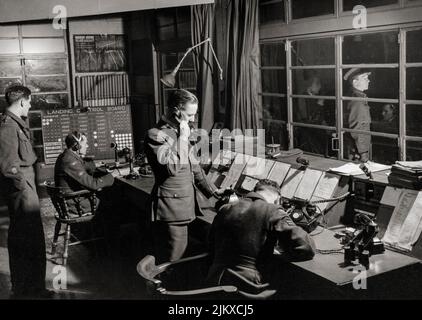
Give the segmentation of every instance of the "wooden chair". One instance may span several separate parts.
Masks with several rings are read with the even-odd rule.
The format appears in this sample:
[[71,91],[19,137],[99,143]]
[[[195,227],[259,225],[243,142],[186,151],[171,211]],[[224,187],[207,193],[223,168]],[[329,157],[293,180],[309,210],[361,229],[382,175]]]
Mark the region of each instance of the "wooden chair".
[[[159,265],[155,265],[155,257],[151,255],[146,256],[137,264],[137,272],[143,278],[146,283],[148,293],[154,297],[158,298],[183,299],[253,299],[259,300],[268,299],[276,293],[276,290],[269,289],[269,284],[258,285],[254,284],[234,271],[228,268],[224,275],[224,283],[230,283],[226,285],[212,286],[203,285],[203,280],[207,274],[204,272],[204,262],[206,262],[209,255],[208,252],[198,255],[181,259],[177,261],[164,263]],[[185,286],[181,290],[180,285]]]
[[[52,245],[52,255],[56,254],[56,250],[59,236],[64,236],[64,249],[62,258],[63,260],[62,264],[66,266],[68,257],[68,246],[75,245],[91,241],[97,240],[100,238],[92,238],[88,240],[80,241],[76,236],[71,233],[71,226],[78,224],[90,222],[94,219],[98,205],[96,195],[94,191],[84,190],[73,192],[69,192],[60,187],[55,187],[54,182],[50,181],[46,181],[44,184],[54,206],[56,210],[55,217],[56,221]],[[77,214],[70,214],[68,204],[71,199],[76,204]],[[88,198],[90,205],[90,210],[85,212],[79,203]],[[64,233],[60,233],[62,224],[66,226]],[[70,243],[71,236],[77,240],[77,241]],[[93,233],[92,223],[91,225],[91,232]]]

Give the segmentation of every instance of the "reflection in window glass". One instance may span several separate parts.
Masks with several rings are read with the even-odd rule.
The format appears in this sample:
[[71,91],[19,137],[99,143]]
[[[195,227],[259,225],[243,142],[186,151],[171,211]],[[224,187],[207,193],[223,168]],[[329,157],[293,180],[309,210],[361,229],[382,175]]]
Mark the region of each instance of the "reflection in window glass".
[[295,66],[326,65],[335,65],[335,55],[334,38],[324,38],[322,39],[317,39],[294,41],[292,44],[292,65]]
[[297,19],[309,17],[318,16],[329,14],[334,14],[334,0],[320,0],[316,1],[300,0],[291,0],[292,11],[292,15],[293,19]]
[[286,86],[287,88],[286,81],[286,70],[261,70],[262,86],[262,91],[266,93],[286,93]]
[[321,99],[315,99],[311,98],[307,99],[301,98],[293,98],[293,120],[296,122],[329,126],[335,126],[335,100]]
[[[343,124],[344,128],[347,128],[359,130],[367,130],[386,133],[398,134],[399,128],[399,111],[398,104],[378,102],[368,102],[369,109],[366,105],[364,101],[346,101],[343,102]],[[350,112],[353,108],[353,113]]]
[[260,24],[265,24],[273,22],[285,22],[285,14],[284,1],[279,1],[281,2],[271,3],[266,4],[268,3],[261,2],[259,9],[259,20]]
[[33,92],[50,92],[65,91],[67,88],[67,78],[64,76],[42,76],[38,77],[27,77],[27,85],[31,90]]
[[406,108],[406,135],[413,136],[421,136],[422,138],[422,105],[407,105]]
[[44,75],[61,74],[65,74],[67,69],[66,66],[66,59],[39,59],[35,60],[31,59],[25,59],[25,73],[28,75]]
[[288,98],[284,97],[264,96],[266,95],[262,96],[263,114],[263,116],[262,114],[263,119],[282,120],[288,121],[287,120],[287,99]]
[[353,160],[359,160],[359,150],[356,144],[358,141],[359,147],[361,150],[365,149],[371,151],[371,142],[372,140],[370,134],[344,132],[343,139],[344,151],[343,155],[344,159]]
[[261,44],[260,46],[261,62],[261,66],[284,66],[286,65],[286,61],[285,48],[284,43],[268,43],[264,44]]
[[4,79],[0,79],[0,93],[1,95],[5,94],[5,90],[10,86],[16,84],[22,84],[22,80],[19,78],[2,78]]
[[265,130],[265,138],[266,144],[270,144],[274,142],[275,143],[280,144],[280,148],[283,150],[287,150],[289,142],[287,129],[286,125],[280,122],[281,121],[265,119],[263,121],[263,127]]
[[399,150],[398,143],[397,139],[393,139],[384,137],[373,136],[371,142],[372,140],[372,153],[371,160],[375,162],[387,164],[394,164],[399,158]]
[[343,42],[343,64],[379,63],[399,63],[399,51],[398,34],[395,30],[394,32],[389,32],[369,34],[364,34],[345,36]]
[[420,30],[408,31],[406,34],[406,62],[422,62],[422,29]]
[[407,68],[406,71],[406,99],[411,100],[422,100],[422,68]]
[[324,130],[322,129],[299,127],[294,127],[294,148],[298,148],[306,152],[325,156],[326,157],[331,157],[336,156],[337,152],[332,150],[331,140],[335,131]]
[[398,0],[343,0],[343,10],[345,11],[349,11],[353,10],[353,7],[357,5],[361,5],[367,8],[371,8],[381,6],[389,5],[398,3]]
[[420,161],[422,158],[422,142],[420,141],[407,141],[406,144],[406,160],[409,161]]
[[0,61],[0,77],[20,77],[21,75],[21,70],[20,61],[18,60],[13,60],[9,61]]
[[68,107],[68,95],[66,94],[45,94],[37,95],[39,94],[35,95],[32,95],[31,101],[32,109],[36,110],[55,109]]
[[335,69],[296,69],[292,71],[292,86],[293,94],[310,95],[316,95],[335,96]]
[[[370,98],[374,98],[399,99],[399,68],[371,68],[366,70],[372,73],[368,76],[370,81],[368,90],[364,93]],[[352,92],[352,88],[349,82],[343,80],[343,96],[351,96]],[[349,71],[349,69],[343,69],[343,75]]]

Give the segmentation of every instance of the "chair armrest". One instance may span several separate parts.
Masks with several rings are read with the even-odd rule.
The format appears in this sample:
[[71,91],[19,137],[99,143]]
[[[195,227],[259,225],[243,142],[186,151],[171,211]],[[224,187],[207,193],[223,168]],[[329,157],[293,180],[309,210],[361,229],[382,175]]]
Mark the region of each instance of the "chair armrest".
[[87,196],[96,194],[95,193],[95,191],[85,190],[79,190],[81,191],[68,192],[64,192],[63,195],[66,198],[70,198],[77,197],[85,195]]
[[224,286],[216,286],[198,289],[190,290],[172,291],[162,290],[160,293],[164,295],[180,296],[191,295],[196,295],[213,293],[220,292],[231,293],[235,293],[239,290],[234,286],[226,285]]

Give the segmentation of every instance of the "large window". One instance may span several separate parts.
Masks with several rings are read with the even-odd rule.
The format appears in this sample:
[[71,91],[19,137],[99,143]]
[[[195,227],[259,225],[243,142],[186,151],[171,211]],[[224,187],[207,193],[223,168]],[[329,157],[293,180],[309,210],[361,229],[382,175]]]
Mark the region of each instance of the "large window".
[[282,149],[287,149],[288,145],[288,139],[286,123],[288,119],[287,110],[287,90],[286,67],[286,54],[284,41],[277,43],[264,43],[260,45],[261,57],[262,97],[262,119],[264,127],[266,130],[266,140],[270,143],[274,143],[281,144]]
[[68,62],[66,50],[66,43],[63,30],[55,30],[49,22],[44,24],[31,24],[4,26],[0,26],[0,112],[4,111],[7,106],[4,96],[5,91],[8,86],[14,84],[22,84],[28,86],[32,92],[32,107],[29,114],[29,121],[34,148],[37,154],[39,162],[44,162],[43,141],[41,119],[41,110],[68,107],[69,103],[69,93]]
[[[267,143],[271,143],[275,136],[278,143],[286,144],[285,139],[290,148],[299,148],[308,153],[348,160],[359,159],[359,143],[368,148],[369,160],[389,164],[399,160],[422,160],[422,58],[422,27],[418,27],[367,32],[347,32],[334,36],[297,38],[261,43],[262,99],[264,127],[267,131]],[[357,69],[367,73],[369,82],[368,87],[360,90],[348,75],[353,75]],[[287,127],[289,134],[281,133]]]

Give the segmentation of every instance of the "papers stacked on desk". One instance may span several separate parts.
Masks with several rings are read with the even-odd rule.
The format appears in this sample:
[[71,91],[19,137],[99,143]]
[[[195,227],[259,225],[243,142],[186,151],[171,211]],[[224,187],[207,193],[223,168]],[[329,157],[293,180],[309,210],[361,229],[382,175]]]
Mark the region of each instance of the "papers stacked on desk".
[[[352,163],[348,163],[336,168],[330,168],[329,171],[343,175],[360,175],[365,173],[359,168],[360,164]],[[391,168],[391,166],[389,166],[369,161],[364,164],[368,167],[368,168],[370,172],[374,172],[387,170]]]

